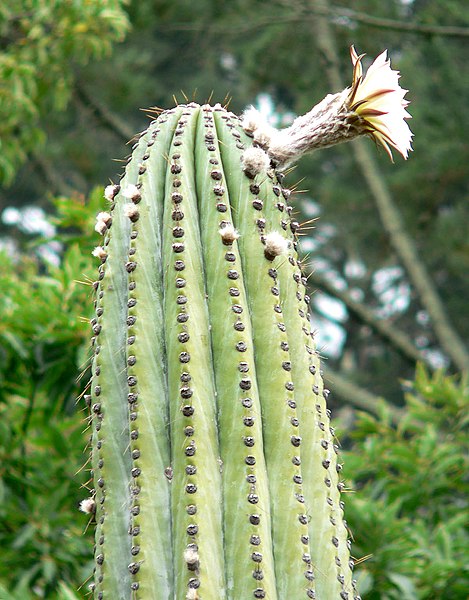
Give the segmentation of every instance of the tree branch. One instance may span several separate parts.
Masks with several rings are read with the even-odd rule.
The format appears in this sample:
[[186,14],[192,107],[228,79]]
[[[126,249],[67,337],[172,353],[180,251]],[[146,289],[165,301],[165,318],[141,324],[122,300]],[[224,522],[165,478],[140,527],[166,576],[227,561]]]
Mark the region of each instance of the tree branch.
[[57,171],[51,161],[38,152],[33,152],[31,156],[34,163],[41,176],[47,184],[48,189],[54,196],[59,195],[67,197],[75,195],[78,191],[65,181],[60,172]]
[[330,8],[323,8],[320,13],[318,8],[317,14],[322,14],[338,16],[344,16],[356,22],[362,23],[372,27],[416,34],[444,36],[449,37],[469,37],[469,27],[449,26],[434,26],[376,17],[365,13],[355,11],[345,7],[332,5]]
[[421,35],[429,35],[447,37],[460,37],[465,38],[469,37],[469,27],[459,26],[449,26],[427,25],[377,17],[356,11],[345,7],[334,5],[311,8],[307,10],[297,10],[292,15],[292,6],[289,2],[288,12],[279,16],[266,17],[250,21],[244,19],[240,24],[233,21],[228,25],[210,25],[206,23],[173,23],[164,25],[165,30],[180,31],[195,31],[200,32],[209,30],[214,33],[238,35],[255,31],[270,26],[285,24],[298,24],[307,21],[315,22],[318,16],[330,17],[329,23],[338,27],[350,27],[342,22],[337,22],[337,17],[345,17],[351,21],[364,24],[370,27]]
[[[413,285],[418,293],[422,304],[428,312],[435,332],[443,349],[458,368],[463,371],[469,370],[469,355],[464,344],[447,318],[443,304],[423,263],[420,259],[412,239],[405,230],[403,220],[388,188],[382,178],[373,156],[363,140],[356,140],[352,145],[356,160],[374,198],[383,225],[397,254],[406,270]],[[317,44],[329,67],[326,72],[332,89],[339,89],[343,87],[338,66],[338,59],[333,36],[325,18],[318,18],[315,24]],[[324,10],[324,0],[309,0],[313,9]]]
[[445,308],[442,301],[424,264],[420,259],[416,247],[411,238],[406,232],[402,217],[388,189],[380,175],[373,156],[363,140],[359,140],[354,146],[355,157],[374,197],[384,227],[395,250],[406,270],[422,304],[426,309],[430,317],[433,328],[444,350],[458,368],[463,371],[469,370],[469,355],[464,344],[447,318]]
[[310,274],[308,280],[316,285],[319,289],[343,302],[351,314],[352,314],[360,321],[366,324],[377,334],[383,339],[406,360],[415,367],[416,363],[420,361],[425,363],[429,369],[433,368],[426,358],[424,354],[416,348],[409,336],[403,332],[398,330],[386,321],[379,319],[372,310],[368,308],[361,303],[354,300],[350,297],[349,293],[338,289],[324,277],[316,272]]

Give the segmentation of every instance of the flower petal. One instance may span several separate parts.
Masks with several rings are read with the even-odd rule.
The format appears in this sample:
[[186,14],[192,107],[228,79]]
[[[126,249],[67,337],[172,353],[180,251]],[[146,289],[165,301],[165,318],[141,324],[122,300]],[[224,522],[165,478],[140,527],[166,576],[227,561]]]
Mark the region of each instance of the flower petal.
[[360,118],[362,129],[371,135],[390,153],[390,146],[400,152],[404,158],[408,158],[408,152],[412,150],[411,143],[413,135],[405,120],[412,116],[405,110],[409,103],[404,97],[408,91],[399,86],[399,72],[391,69],[390,62],[387,56],[387,50],[383,51],[373,62],[363,78],[361,67],[361,60],[364,55],[358,55],[353,45],[350,51],[352,63],[354,68],[352,86],[348,99],[350,112]]

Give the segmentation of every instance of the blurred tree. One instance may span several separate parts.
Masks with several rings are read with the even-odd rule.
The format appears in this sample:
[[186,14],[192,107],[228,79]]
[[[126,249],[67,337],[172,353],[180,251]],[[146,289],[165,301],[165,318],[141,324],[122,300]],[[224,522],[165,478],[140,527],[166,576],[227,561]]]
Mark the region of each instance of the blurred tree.
[[[75,414],[75,398],[82,392],[86,376],[78,383],[73,380],[87,356],[88,329],[86,322],[91,307],[89,290],[74,281],[92,278],[91,260],[93,217],[103,206],[102,189],[92,192],[94,186],[117,180],[122,168],[111,161],[125,159],[125,141],[146,125],[147,116],[136,109],[170,105],[185,98],[226,102],[238,113],[251,103],[263,109],[276,125],[284,125],[296,114],[303,113],[335,88],[350,83],[349,45],[373,57],[388,47],[394,67],[403,71],[402,85],[409,88],[415,151],[408,162],[391,165],[384,153],[372,162],[379,164],[378,182],[386,188],[401,219],[400,227],[430,278],[450,325],[463,341],[469,339],[467,223],[469,219],[467,176],[469,123],[465,115],[469,92],[465,52],[469,35],[469,8],[463,0],[388,1],[358,0],[349,8],[305,0],[225,1],[156,0],[152,2],[17,0],[0,6],[0,178],[5,185],[0,191],[0,243],[7,252],[1,262],[0,357],[1,464],[8,465],[0,473],[0,546],[8,549],[0,568],[0,598],[72,598],[91,570],[87,552],[90,542],[80,536],[73,513],[81,497],[72,474],[83,466],[84,425]],[[395,507],[396,482],[390,479],[395,470],[418,490],[421,482],[404,449],[410,437],[415,452],[434,453],[453,469],[449,455],[460,455],[461,439],[436,420],[447,400],[455,419],[462,409],[455,396],[467,400],[464,385],[451,392],[445,380],[420,377],[416,393],[426,398],[421,411],[412,413],[422,436],[411,427],[396,433],[394,427],[409,410],[402,397],[401,379],[412,379],[417,359],[455,371],[459,366],[447,350],[419,290],[395,246],[389,221],[382,222],[369,178],[357,166],[355,146],[347,145],[307,156],[286,180],[311,192],[292,195],[300,223],[321,216],[312,232],[304,225],[303,247],[313,291],[313,324],[331,338],[319,337],[331,386],[340,399],[379,416],[359,422],[357,448],[346,459],[362,492],[350,511],[359,556],[372,552],[377,558],[365,568],[364,598],[460,598],[461,578],[454,575],[461,562],[460,496],[440,528],[434,515],[416,518],[418,498]],[[460,494],[459,470],[452,479],[438,470],[435,510],[446,506],[454,485]],[[61,236],[38,209],[60,215]],[[336,51],[330,53],[320,41],[327,27]],[[383,449],[392,458],[401,452],[403,460],[386,467]],[[387,595],[374,596],[369,582],[381,584]],[[376,548],[375,540],[390,537],[389,548]],[[403,560],[403,553],[417,553],[418,561]],[[445,399],[435,407],[430,399],[436,395]],[[368,479],[367,468],[375,461],[377,466]],[[366,536],[369,529],[377,532],[373,541]],[[453,597],[442,592],[446,581]],[[383,410],[377,396],[388,399]],[[424,428],[427,410],[432,422]],[[391,484],[389,495],[380,493]],[[435,531],[436,543],[428,538]]]
[[128,27],[127,17],[118,0],[65,2],[14,0],[0,6],[0,141],[0,180],[10,184],[16,171],[29,154],[44,144],[44,127],[52,112],[64,111],[72,93],[75,66],[110,53],[113,42],[122,39]]

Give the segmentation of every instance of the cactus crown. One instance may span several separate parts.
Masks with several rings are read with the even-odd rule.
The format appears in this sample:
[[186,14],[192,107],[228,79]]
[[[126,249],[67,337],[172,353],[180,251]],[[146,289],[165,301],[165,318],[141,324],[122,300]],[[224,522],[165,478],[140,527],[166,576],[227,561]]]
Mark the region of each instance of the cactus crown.
[[293,218],[289,192],[265,151],[247,133],[256,131],[220,106],[188,104],[161,113],[137,141],[120,184],[105,189],[111,210],[98,216],[96,229],[105,239],[94,253],[101,261],[93,322],[94,359],[90,401],[93,427],[92,458],[95,485],[96,537],[94,592],[96,598],[236,600],[252,598],[284,599],[317,598],[326,600],[358,598],[352,578],[347,530],[345,526],[335,440],[308,315],[308,298],[296,251],[298,225]]

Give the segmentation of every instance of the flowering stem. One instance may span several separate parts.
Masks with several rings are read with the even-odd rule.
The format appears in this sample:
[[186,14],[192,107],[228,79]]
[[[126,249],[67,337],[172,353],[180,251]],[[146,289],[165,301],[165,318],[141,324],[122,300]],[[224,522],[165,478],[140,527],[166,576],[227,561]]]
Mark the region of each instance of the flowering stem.
[[[353,146],[356,160],[369,186],[375,200],[381,220],[390,237],[391,242],[408,274],[411,281],[418,293],[421,302],[429,314],[435,331],[444,350],[458,368],[464,371],[469,369],[469,355],[462,341],[446,317],[445,309],[425,266],[420,260],[412,239],[405,230],[403,220],[390,192],[383,179],[369,149],[358,140]],[[315,23],[317,35],[317,41],[320,53],[326,58],[329,67],[326,71],[331,87],[341,88],[341,79],[337,65],[338,61],[334,38],[331,32],[327,18],[319,16]],[[324,0],[311,0],[312,9],[323,10],[326,6]]]

